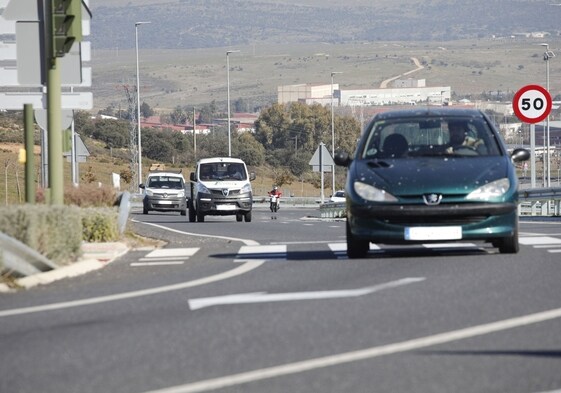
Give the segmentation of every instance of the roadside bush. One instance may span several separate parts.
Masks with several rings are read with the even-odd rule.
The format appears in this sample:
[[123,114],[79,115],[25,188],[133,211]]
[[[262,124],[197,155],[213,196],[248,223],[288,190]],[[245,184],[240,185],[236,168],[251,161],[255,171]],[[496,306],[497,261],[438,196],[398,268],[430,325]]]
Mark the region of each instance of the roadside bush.
[[22,242],[54,262],[61,263],[70,262],[78,257],[81,251],[82,236],[81,232],[82,224],[78,207],[68,206],[22,205],[0,208],[0,231]]
[[88,208],[81,211],[82,217],[82,239],[87,242],[108,242],[118,240],[120,236],[118,226],[118,212],[116,209],[106,208]]
[[[71,186],[65,188],[64,193],[64,203],[67,205],[73,205],[81,207],[105,207],[114,206],[117,200],[117,194],[115,188],[108,186],[98,186],[97,184],[90,183],[86,184],[81,184],[78,188]],[[36,201],[40,203],[46,203],[45,190],[38,188],[36,195]]]

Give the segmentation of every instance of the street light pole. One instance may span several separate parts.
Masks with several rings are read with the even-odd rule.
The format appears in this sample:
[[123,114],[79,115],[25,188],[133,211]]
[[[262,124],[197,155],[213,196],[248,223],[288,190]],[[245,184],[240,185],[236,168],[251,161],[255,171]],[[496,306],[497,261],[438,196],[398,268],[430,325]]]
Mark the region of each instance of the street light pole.
[[137,90],[137,117],[138,139],[138,184],[142,184],[142,161],[141,138],[141,131],[140,108],[140,92],[139,69],[139,61],[138,38],[138,26],[145,24],[150,24],[150,21],[146,21],[142,22],[135,22],[135,31],[136,53],[136,68]]
[[[547,183],[543,186],[551,187],[551,175],[550,166],[551,162],[550,155],[550,127],[549,114],[546,118],[546,141],[545,145],[546,151],[543,153],[548,155],[544,157],[544,164],[545,166],[547,156]],[[546,61],[546,89],[549,93],[550,88],[549,77],[549,59],[555,57],[555,54],[549,50],[549,44],[544,43],[540,45],[545,47],[544,58],[545,63]],[[545,183],[545,178],[543,182]]]
[[226,52],[227,79],[227,107],[228,119],[227,124],[228,122],[227,128],[228,126],[228,156],[231,157],[231,122],[230,101],[230,83],[229,68],[230,70],[229,61],[229,55],[230,53],[234,53],[241,52],[238,50],[230,50]]
[[[335,143],[334,120],[334,105],[333,101],[334,91],[334,75],[343,73],[334,71],[331,74],[331,131],[332,141],[331,145],[332,149],[332,158],[334,158],[335,152]],[[335,193],[335,165],[332,165],[332,195],[336,194]],[[323,168],[320,169],[323,170]]]

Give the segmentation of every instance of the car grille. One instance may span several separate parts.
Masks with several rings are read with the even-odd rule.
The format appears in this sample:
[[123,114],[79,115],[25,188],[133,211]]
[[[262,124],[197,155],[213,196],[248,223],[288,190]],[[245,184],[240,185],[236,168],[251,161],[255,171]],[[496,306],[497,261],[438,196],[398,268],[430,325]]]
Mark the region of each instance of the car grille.
[[[443,216],[441,217],[437,216],[429,217],[425,216],[421,217],[409,216],[403,217],[396,217],[386,218],[381,220],[388,224],[408,226],[416,226],[420,225],[429,226],[452,225],[467,225],[481,222],[487,219],[489,217],[484,215],[474,216],[453,216],[447,217]],[[431,224],[426,224],[428,220]]]

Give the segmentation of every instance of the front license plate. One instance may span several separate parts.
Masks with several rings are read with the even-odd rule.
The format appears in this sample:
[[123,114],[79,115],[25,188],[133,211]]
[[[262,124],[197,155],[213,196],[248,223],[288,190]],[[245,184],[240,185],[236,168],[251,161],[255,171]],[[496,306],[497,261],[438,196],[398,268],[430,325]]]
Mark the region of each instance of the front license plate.
[[163,201],[159,201],[156,203],[163,205],[170,205],[174,202],[170,201],[164,200]]
[[236,205],[217,205],[216,208],[217,210],[226,211],[231,211],[236,209]]
[[405,240],[457,240],[462,239],[462,228],[459,226],[447,226],[445,227],[406,227],[404,231],[404,236]]

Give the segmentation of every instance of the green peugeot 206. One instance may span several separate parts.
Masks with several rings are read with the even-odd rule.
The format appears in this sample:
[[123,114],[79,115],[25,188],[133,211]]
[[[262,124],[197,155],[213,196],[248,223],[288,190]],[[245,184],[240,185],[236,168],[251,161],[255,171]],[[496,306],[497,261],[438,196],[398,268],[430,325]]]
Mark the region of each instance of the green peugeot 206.
[[336,164],[348,168],[346,186],[347,222],[346,226],[347,254],[351,259],[365,257],[369,250],[369,243],[405,244],[478,240],[489,242],[502,253],[517,253],[519,249],[518,236],[518,182],[514,163],[527,160],[530,154],[526,149],[515,149],[510,155],[495,125],[486,114],[476,109],[435,108],[429,108],[392,111],[377,114],[365,129],[353,157],[341,150],[334,156]]

